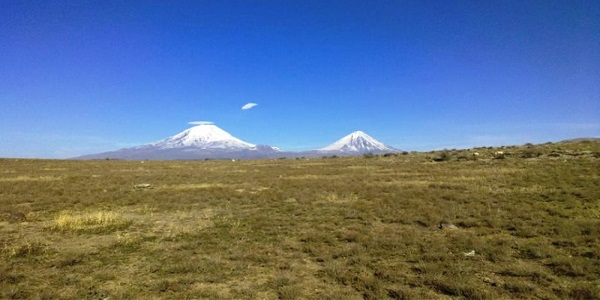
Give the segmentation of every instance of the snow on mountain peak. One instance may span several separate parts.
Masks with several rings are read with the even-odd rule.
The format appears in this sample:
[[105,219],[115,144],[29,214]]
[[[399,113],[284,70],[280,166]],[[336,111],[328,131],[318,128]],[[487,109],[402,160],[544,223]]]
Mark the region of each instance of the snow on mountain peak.
[[180,148],[186,148],[190,147],[202,149],[229,149],[233,150],[244,149],[250,149],[256,147],[256,145],[243,141],[233,136],[210,122],[197,122],[198,125],[190,128],[176,135],[152,144],[152,146],[158,147],[163,149]]
[[393,148],[385,145],[362,131],[355,131],[330,145],[326,147],[319,149],[321,151],[329,151],[352,152],[375,152],[398,151]]

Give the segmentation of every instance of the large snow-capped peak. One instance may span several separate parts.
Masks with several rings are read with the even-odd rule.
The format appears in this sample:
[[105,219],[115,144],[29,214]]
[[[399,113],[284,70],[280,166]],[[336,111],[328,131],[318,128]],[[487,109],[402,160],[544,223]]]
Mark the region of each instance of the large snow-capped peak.
[[369,152],[393,152],[397,150],[382,143],[378,141],[372,137],[362,131],[355,131],[330,145],[325,147],[318,150],[323,151],[356,152],[366,153]]
[[151,146],[163,149],[184,148],[213,149],[225,149],[229,150],[252,149],[256,147],[256,145],[240,140],[212,123],[204,122],[199,125],[190,128],[178,134],[152,144]]

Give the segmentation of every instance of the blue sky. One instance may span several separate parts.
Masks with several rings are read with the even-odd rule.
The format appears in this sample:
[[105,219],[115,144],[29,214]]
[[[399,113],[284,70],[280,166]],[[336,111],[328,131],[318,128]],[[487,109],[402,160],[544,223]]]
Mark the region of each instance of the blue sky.
[[[577,137],[600,137],[600,1],[308,1],[30,1],[0,0],[0,157],[65,158],[154,142],[185,130],[190,121],[210,121],[247,142],[277,146],[289,151],[323,147],[353,131],[362,130],[385,143],[407,151],[545,142]],[[249,101],[259,105],[245,111],[240,108]]]

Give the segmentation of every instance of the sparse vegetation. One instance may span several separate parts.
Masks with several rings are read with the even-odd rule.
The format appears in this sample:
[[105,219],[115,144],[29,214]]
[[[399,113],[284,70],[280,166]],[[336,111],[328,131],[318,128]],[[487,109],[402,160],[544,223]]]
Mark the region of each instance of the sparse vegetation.
[[366,158],[373,158],[377,156],[375,155],[374,154],[369,152],[369,153],[364,154],[363,157]]
[[[542,155],[542,153],[533,149],[527,148],[521,152],[521,158],[536,158]],[[556,156],[554,153],[550,153],[549,156],[553,157],[557,157]]]
[[[375,156],[367,161],[364,157],[340,157],[336,159],[298,159],[243,161],[178,161],[174,162],[101,160],[97,161],[0,160],[0,298],[100,299],[157,298],[180,299],[411,299],[600,299],[600,174],[600,142],[581,143],[561,143]],[[450,156],[442,164],[431,161],[446,153]],[[532,151],[536,156],[525,160],[523,151]],[[504,159],[495,159],[498,151],[506,153]]]
[[448,161],[452,159],[452,155],[450,151],[446,150],[445,150],[441,152],[436,156],[432,159],[437,162],[441,162]]

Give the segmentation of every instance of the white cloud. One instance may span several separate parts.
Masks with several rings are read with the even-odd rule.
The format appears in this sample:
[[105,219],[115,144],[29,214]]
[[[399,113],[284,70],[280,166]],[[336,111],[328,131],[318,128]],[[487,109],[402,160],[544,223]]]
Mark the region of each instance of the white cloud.
[[190,121],[192,122],[188,122],[188,124],[193,125],[213,125],[214,123],[210,121]]
[[258,105],[257,103],[248,103],[244,105],[244,107],[243,105],[241,109],[243,110],[247,110],[252,108]]

